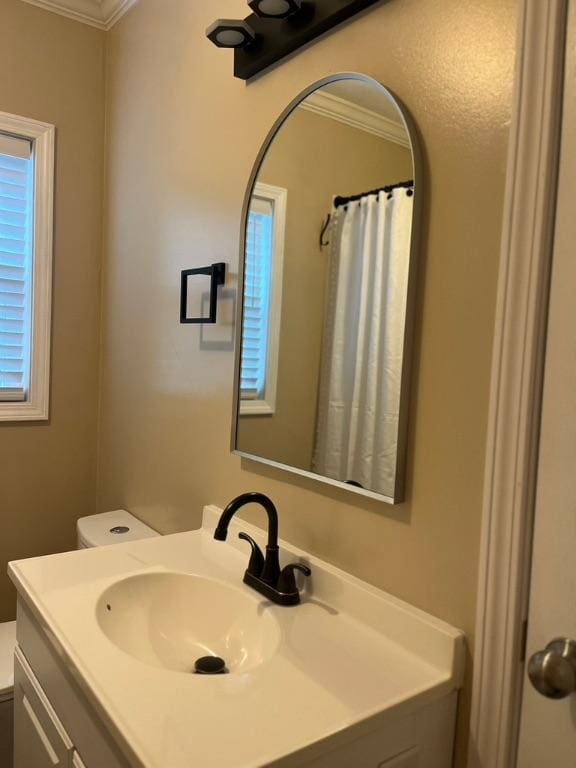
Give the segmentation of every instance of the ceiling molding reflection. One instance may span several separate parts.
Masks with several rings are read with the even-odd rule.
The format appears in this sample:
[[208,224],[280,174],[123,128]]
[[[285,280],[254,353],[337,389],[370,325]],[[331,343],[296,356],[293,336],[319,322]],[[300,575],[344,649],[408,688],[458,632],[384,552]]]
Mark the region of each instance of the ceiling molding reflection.
[[22,0],[25,2],[46,10],[104,30],[109,30],[138,0]]
[[319,91],[312,94],[299,106],[301,108],[334,120],[393,142],[409,149],[410,145],[407,133],[403,125],[371,110],[361,106],[335,95]]

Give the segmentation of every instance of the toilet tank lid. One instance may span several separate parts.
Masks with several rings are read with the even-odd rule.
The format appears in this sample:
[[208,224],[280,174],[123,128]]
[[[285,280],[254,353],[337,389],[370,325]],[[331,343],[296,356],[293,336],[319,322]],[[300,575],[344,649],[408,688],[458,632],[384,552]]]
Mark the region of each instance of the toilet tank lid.
[[4,696],[11,695],[13,689],[14,679],[14,668],[13,659],[16,642],[16,622],[7,622],[5,623],[0,623],[0,701]]
[[125,510],[115,510],[108,512],[81,518],[77,522],[78,537],[81,543],[89,547],[95,547],[128,542],[159,536],[160,534]]

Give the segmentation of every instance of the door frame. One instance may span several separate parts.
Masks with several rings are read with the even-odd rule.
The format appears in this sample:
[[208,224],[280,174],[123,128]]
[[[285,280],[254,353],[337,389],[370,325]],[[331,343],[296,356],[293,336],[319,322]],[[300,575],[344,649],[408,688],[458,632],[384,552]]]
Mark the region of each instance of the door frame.
[[468,768],[508,768],[515,767],[523,676],[523,662],[529,588],[529,571],[533,520],[550,270],[552,253],[560,137],[565,39],[568,0],[519,0],[516,77],[510,133],[493,351],[483,504],[469,753]]

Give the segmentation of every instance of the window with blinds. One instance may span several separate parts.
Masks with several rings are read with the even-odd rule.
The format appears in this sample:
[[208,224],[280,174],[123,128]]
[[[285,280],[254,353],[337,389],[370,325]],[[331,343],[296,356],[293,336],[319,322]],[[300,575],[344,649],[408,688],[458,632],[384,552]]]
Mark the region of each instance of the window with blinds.
[[30,378],[32,271],[34,218],[34,162],[31,141],[0,133],[0,401],[26,401]]
[[287,197],[286,189],[257,181],[254,188],[247,223],[245,251],[242,337],[240,375],[240,415],[247,416],[269,415],[275,413],[279,354],[283,267]]
[[244,282],[244,304],[241,373],[241,399],[264,400],[266,387],[271,285],[271,264],[273,252],[273,227],[274,209],[271,201],[255,197],[252,202],[247,225]]

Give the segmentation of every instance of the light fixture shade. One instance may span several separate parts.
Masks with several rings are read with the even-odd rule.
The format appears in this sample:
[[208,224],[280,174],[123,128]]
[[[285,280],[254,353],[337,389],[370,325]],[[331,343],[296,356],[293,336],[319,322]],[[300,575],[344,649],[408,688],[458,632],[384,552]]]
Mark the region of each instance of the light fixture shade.
[[302,0],[249,0],[248,5],[255,14],[263,18],[269,18],[284,19],[299,11],[302,5]]
[[255,41],[256,34],[250,25],[245,20],[237,20],[219,19],[207,28],[206,35],[217,47],[224,48],[243,48]]

